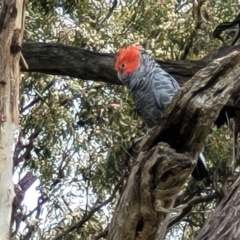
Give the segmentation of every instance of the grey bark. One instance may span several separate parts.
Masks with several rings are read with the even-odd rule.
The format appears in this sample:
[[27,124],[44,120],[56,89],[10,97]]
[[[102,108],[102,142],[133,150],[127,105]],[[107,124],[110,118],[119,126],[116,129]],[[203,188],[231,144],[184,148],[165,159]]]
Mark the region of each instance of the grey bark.
[[217,239],[222,240],[236,240],[240,239],[240,223],[239,219],[240,213],[240,176],[231,187],[228,192],[224,198],[214,211],[206,222],[198,235],[194,240],[213,240]]

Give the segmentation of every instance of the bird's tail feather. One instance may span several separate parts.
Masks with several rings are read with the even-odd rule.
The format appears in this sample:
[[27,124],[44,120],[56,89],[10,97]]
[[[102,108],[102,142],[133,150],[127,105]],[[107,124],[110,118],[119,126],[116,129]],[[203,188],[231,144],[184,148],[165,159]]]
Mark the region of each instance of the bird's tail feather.
[[206,163],[205,158],[202,153],[200,153],[198,159],[197,163],[192,173],[192,177],[194,178],[198,181],[204,180],[203,179],[208,177],[208,172]]

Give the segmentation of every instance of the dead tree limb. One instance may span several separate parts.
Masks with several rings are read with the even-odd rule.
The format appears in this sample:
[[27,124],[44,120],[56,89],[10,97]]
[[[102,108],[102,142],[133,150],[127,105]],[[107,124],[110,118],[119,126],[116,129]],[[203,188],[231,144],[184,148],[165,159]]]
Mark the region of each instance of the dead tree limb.
[[174,202],[183,185],[189,176],[195,164],[196,159],[211,128],[221,109],[226,103],[235,90],[240,90],[240,53],[234,52],[225,57],[215,60],[206,67],[197,73],[193,78],[188,81],[174,98],[172,102],[167,108],[163,116],[159,125],[142,142],[132,170],[109,227],[108,240],[120,239],[131,240],[149,240],[164,239],[169,219],[169,213],[180,209],[173,209]]

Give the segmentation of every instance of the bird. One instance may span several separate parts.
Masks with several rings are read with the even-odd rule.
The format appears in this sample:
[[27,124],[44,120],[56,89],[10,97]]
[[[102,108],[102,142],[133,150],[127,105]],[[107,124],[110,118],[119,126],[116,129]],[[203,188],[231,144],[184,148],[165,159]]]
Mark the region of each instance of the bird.
[[[180,89],[178,82],[159,65],[150,54],[149,54],[142,48],[138,46],[130,45],[120,49],[116,54],[114,66],[117,72],[118,77],[129,90],[135,105],[137,112],[141,119],[145,123],[148,132],[159,123],[164,111],[169,103],[170,103],[172,98]],[[200,153],[195,168],[192,173],[192,176],[199,181],[207,177],[208,173],[206,162],[202,153]]]

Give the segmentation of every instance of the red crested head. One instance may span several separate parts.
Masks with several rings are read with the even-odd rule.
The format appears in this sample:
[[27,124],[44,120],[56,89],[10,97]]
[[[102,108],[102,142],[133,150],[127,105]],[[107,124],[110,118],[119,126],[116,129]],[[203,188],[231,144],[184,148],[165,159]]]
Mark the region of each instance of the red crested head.
[[120,49],[118,53],[116,55],[115,64],[115,68],[118,72],[119,74],[124,75],[133,73],[136,70],[140,63],[140,48],[136,46],[128,46],[128,47]]

